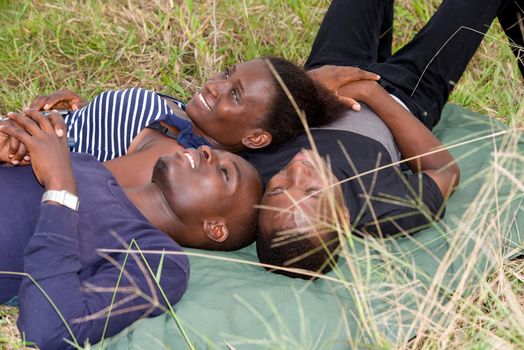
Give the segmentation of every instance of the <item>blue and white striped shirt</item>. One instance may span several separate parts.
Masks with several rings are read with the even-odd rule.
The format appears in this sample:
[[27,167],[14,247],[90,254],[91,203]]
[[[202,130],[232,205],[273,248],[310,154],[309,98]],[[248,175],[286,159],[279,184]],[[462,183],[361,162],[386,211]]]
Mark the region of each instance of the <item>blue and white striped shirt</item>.
[[124,90],[106,91],[97,96],[86,106],[65,116],[65,120],[68,130],[68,136],[75,140],[75,145],[70,151],[92,154],[100,161],[105,161],[125,155],[132,141],[140,131],[156,122],[163,121],[178,128],[182,132],[178,137],[179,142],[185,147],[197,147],[207,143],[203,138],[194,135],[191,122],[176,116],[165,100],[166,98],[177,104],[181,109],[185,110],[185,104],[171,97],[140,88],[132,88]]

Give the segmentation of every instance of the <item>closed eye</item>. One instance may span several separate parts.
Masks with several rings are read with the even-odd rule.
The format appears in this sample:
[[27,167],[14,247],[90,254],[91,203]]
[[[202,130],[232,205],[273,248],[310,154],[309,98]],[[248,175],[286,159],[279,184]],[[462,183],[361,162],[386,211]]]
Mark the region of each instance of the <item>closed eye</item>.
[[317,197],[318,197],[319,193],[319,192],[321,189],[317,187],[310,187],[306,189],[305,192],[308,196]]
[[288,189],[284,186],[276,186],[272,188],[271,189],[268,194],[270,195],[274,195],[279,194],[283,192]]
[[230,179],[229,172],[226,168],[222,168],[221,170],[223,174],[224,178],[226,182],[229,182]]

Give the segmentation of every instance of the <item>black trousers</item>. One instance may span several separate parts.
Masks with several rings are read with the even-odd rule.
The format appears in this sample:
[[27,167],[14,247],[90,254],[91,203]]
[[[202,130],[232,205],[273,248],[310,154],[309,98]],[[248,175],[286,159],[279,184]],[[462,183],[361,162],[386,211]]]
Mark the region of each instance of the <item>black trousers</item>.
[[439,121],[441,112],[454,86],[458,81],[494,19],[498,17],[508,37],[514,43],[524,47],[523,36],[518,21],[524,7],[524,0],[444,0],[429,22],[417,33],[413,39],[396,53],[391,56],[391,39],[393,19],[393,0],[333,0],[322,23],[305,66],[306,70],[328,64],[346,66],[355,66],[377,73],[382,77],[381,84],[386,90],[401,99],[415,115],[430,129]]

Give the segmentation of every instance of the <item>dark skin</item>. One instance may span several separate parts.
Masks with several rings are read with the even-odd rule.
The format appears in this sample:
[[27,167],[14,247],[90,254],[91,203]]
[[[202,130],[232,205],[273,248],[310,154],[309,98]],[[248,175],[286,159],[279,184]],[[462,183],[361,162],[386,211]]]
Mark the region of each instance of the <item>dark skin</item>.
[[[315,232],[322,229],[322,223],[331,223],[333,217],[338,217],[341,222],[349,222],[349,212],[345,206],[340,186],[329,186],[339,181],[330,172],[323,160],[310,150],[302,150],[280,171],[269,182],[261,204],[269,208],[273,208],[276,210],[261,210],[259,218],[261,232],[273,232],[273,227],[278,227],[280,232],[285,228],[296,229]],[[312,226],[317,229],[311,230]]]
[[[354,67],[343,67],[325,66],[324,70],[316,73],[325,76],[319,80],[327,82],[326,86],[337,91],[339,97],[350,98],[366,103],[388,126],[404,158],[408,160],[407,164],[413,172],[423,172],[432,178],[438,186],[444,198],[448,198],[459,183],[460,171],[451,154],[445,150],[439,140],[414,116],[391,97],[377,82],[369,80],[363,80],[346,83],[340,76],[346,74],[353,74]],[[302,211],[305,206],[311,212],[313,208],[318,208],[318,202],[321,194],[310,189],[319,187],[310,162],[296,162],[292,160],[285,170],[274,176],[269,183],[261,204],[271,208],[289,209],[298,204]],[[287,227],[285,223],[277,218],[282,215],[273,211],[265,210],[261,213],[259,224],[266,232],[271,232],[277,228]],[[421,157],[419,155],[438,149],[441,151]],[[303,175],[308,172],[312,173],[308,176]],[[337,206],[343,207],[342,201]]]
[[[269,71],[262,60],[258,59],[234,66],[212,77],[187,105],[187,114],[170,101],[167,102],[177,115],[190,117],[195,123],[194,128],[198,135],[204,133],[197,125],[205,125],[205,131],[214,136],[206,138],[216,144],[214,137],[222,139],[235,147],[226,147],[217,144],[218,148],[227,148],[239,150],[244,146],[250,148],[264,147],[271,142],[271,134],[253,125],[258,123],[256,116],[265,114],[271,94],[269,80]],[[106,162],[106,167],[113,173],[120,185],[125,187],[145,185],[149,182],[157,159],[183,149],[176,141],[155,130],[143,129],[132,142],[126,155]],[[356,69],[342,75],[322,67],[309,72],[310,76],[324,83],[330,88],[356,80],[364,79],[375,80],[380,79],[376,74]],[[36,98],[32,105],[35,109],[58,107],[75,109],[85,105],[86,101],[69,90],[62,90],[53,95]],[[13,138],[4,138],[4,147],[2,147],[2,135],[0,132],[0,159],[14,165],[29,164],[30,160],[24,145]],[[356,101],[348,98],[343,101],[354,109],[358,109]],[[202,103],[200,94],[206,103]],[[210,111],[205,105],[212,107]]]
[[[272,135],[258,126],[262,117],[268,113],[270,100],[274,92],[269,70],[263,60],[257,59],[229,67],[224,71],[213,76],[195,96],[188,102],[186,113],[169,101],[165,100],[179,117],[190,119],[194,124],[194,130],[197,135],[203,136],[217,148],[235,152],[248,148],[256,149],[265,147],[271,143]],[[377,81],[380,77],[373,73],[364,71],[356,68],[350,72],[346,72],[342,75],[330,68],[321,67],[307,72],[311,77],[325,84],[334,91],[341,85],[351,81],[364,79]],[[69,90],[62,90],[48,96],[37,96],[29,108],[40,110],[60,109],[75,110],[84,106],[87,102],[76,94]],[[9,139],[6,147],[2,147],[2,140],[0,134],[0,148],[5,154],[0,153],[0,159],[15,165],[22,164],[27,164],[30,160],[24,145],[19,143],[17,139]],[[150,133],[148,129],[141,131],[148,135],[137,135],[147,143],[147,147],[153,147],[152,143],[156,142],[163,143],[160,133]],[[358,102],[350,98],[344,98],[343,102],[356,111],[360,108]],[[143,149],[144,145],[135,144],[130,148]],[[172,132],[176,134],[178,130],[170,126]],[[143,161],[148,162],[145,155]]]
[[[208,148],[204,148],[197,150],[186,150],[161,159],[156,166],[152,179],[146,184],[130,188],[124,188],[129,198],[149,221],[181,244],[192,247],[207,249],[211,246],[216,247],[216,243],[224,242],[230,237],[228,227],[230,220],[249,213],[261,196],[261,185],[257,173],[244,159],[227,152],[216,152]],[[7,116],[17,124],[1,124],[0,132],[15,138],[24,143],[32,156],[31,165],[39,182],[47,190],[65,190],[76,195],[77,185],[71,167],[70,155],[64,131],[66,127],[59,113],[52,113],[49,118],[34,110],[27,110],[22,113],[11,113]],[[242,201],[245,206],[236,206],[237,201]],[[199,191],[193,191],[198,185]],[[242,181],[238,180],[241,175]]]

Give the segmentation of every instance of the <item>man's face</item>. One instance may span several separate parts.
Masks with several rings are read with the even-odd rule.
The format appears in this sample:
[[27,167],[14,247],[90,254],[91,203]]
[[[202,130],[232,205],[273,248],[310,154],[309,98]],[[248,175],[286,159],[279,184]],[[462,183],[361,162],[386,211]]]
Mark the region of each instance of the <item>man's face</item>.
[[[210,219],[222,217],[231,219],[243,214],[246,210],[253,210],[253,205],[257,203],[260,193],[260,179],[255,169],[244,159],[234,154],[224,151],[213,150],[205,145],[197,149],[186,149],[167,156],[161,157],[157,162],[153,171],[152,182],[157,184],[175,215],[182,220],[191,220]],[[178,242],[182,244],[188,244],[185,242]]]
[[263,118],[267,116],[274,94],[274,88],[270,71],[263,60],[257,59],[229,67],[225,71],[214,76],[205,84],[201,91],[197,92],[187,104],[186,113],[200,132],[221,144],[227,146],[238,146],[244,137],[249,136]]
[[330,183],[337,180],[319,157],[315,157],[311,151],[301,151],[278,173],[270,180],[262,199],[261,206],[274,209],[263,209],[260,214],[259,225],[263,233],[278,232],[286,230],[291,231],[296,228],[302,231],[320,230],[335,219],[332,204],[339,209],[344,207],[343,199],[340,186],[335,186],[330,190],[326,190]]

